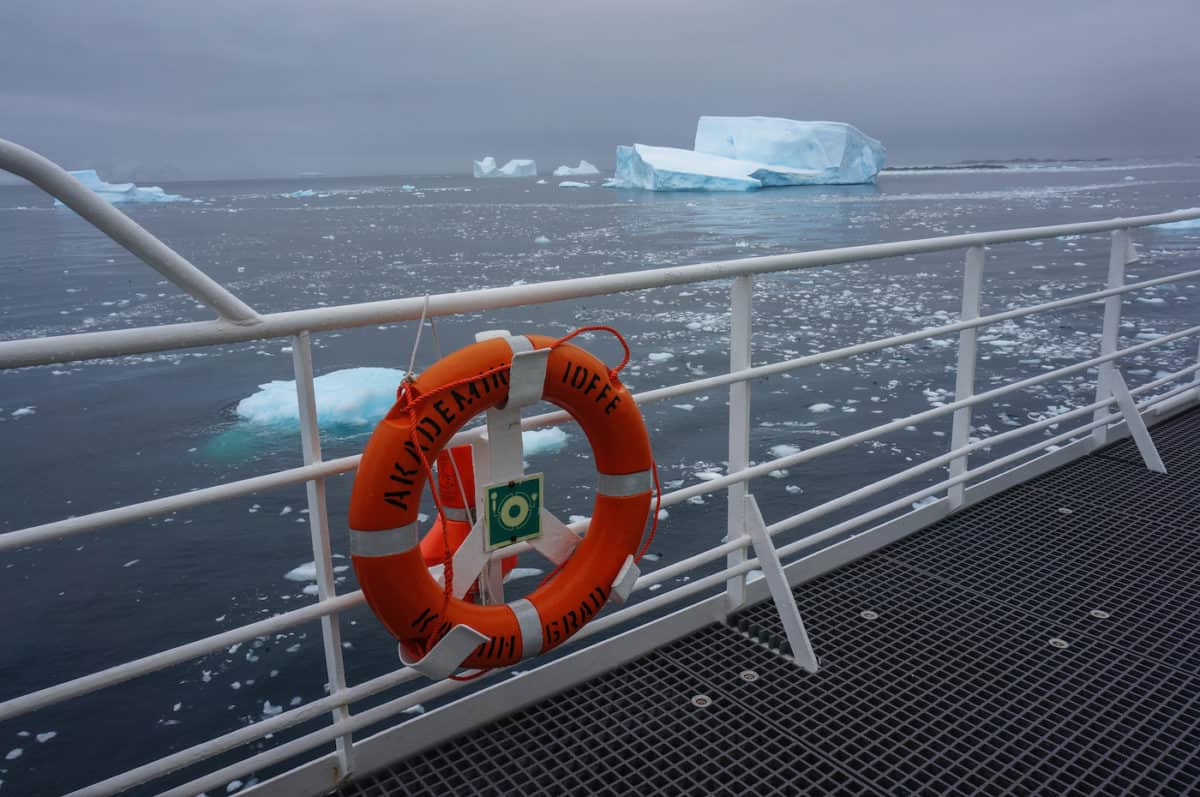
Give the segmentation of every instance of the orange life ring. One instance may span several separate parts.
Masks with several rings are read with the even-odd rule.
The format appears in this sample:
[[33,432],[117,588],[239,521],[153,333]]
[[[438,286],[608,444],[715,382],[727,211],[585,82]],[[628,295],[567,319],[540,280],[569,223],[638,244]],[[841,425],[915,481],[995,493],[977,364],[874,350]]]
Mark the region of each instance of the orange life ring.
[[[460,662],[466,669],[507,666],[560,645],[601,611],[626,560],[636,552],[646,526],[653,490],[651,445],[641,414],[630,393],[598,358],[573,345],[538,335],[488,339],[465,347],[435,363],[405,388],[405,393],[376,428],[365,449],[353,486],[349,512],[352,563],[369,606],[411,658],[417,658],[457,625],[465,625],[488,637]],[[419,544],[417,517],[428,464],[467,421],[489,408],[506,404],[514,353],[551,348],[541,397],[567,411],[582,427],[594,453],[599,483],[589,530],[570,557],[548,580],[525,598],[502,605],[479,605],[448,595],[427,569]]]

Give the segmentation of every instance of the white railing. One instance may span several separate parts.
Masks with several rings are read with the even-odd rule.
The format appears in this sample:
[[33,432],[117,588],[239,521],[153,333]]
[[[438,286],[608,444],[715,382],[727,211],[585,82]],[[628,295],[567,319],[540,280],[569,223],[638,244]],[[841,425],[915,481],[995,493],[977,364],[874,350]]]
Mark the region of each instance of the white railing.
[[[597,276],[536,284],[260,315],[45,158],[0,139],[0,168],[22,175],[72,208],[218,314],[218,320],[0,342],[0,369],[291,335],[301,423],[302,466],[0,534],[0,552],[289,485],[305,482],[319,599],[313,604],[0,702],[0,722],[175,665],[216,650],[314,620],[320,620],[330,692],[324,697],[93,784],[76,795],[110,794],[147,782],[323,715],[331,717],[327,726],[194,779],[166,792],[183,796],[222,787],[231,780],[307,755],[311,760],[258,788],[267,793],[317,792],[354,773],[364,773],[400,749],[409,752],[578,681],[766,595],[762,583],[747,584],[746,574],[761,567],[774,585],[782,574],[777,559],[790,560],[785,577],[795,582],[974,502],[1041,467],[1084,453],[1128,428],[1145,447],[1141,412],[1163,413],[1200,400],[1200,362],[1128,391],[1119,369],[1120,358],[1200,334],[1200,324],[1118,349],[1122,295],[1159,285],[1200,278],[1200,269],[1126,284],[1123,271],[1132,254],[1130,229],[1200,217],[1200,211],[933,238]],[[316,415],[310,337],[313,332],[515,306],[732,278],[730,372],[638,393],[640,405],[729,385],[729,466],[727,475],[663,494],[663,507],[722,490],[730,497],[727,523],[713,547],[638,578],[634,591],[643,591],[724,559],[722,569],[599,617],[572,639],[576,653],[484,690],[467,713],[450,706],[357,742],[353,735],[422,702],[463,689],[458,681],[439,681],[354,714],[353,705],[419,678],[405,668],[354,685],[346,684],[338,615],[365,602],[360,591],[335,595],[324,480],[356,468],[359,456],[322,460]],[[751,365],[752,288],[754,275],[958,249],[966,249],[960,321],[769,364]],[[753,466],[749,444],[750,383],[757,379],[955,333],[959,340],[955,401]],[[749,482],[780,468],[794,467],[911,425],[952,415],[951,450],[869,485],[766,526],[750,498]],[[981,286],[988,246],[1062,236],[1111,233],[1108,283],[1104,289],[979,317]],[[1096,302],[1105,303],[1100,355],[982,392],[975,392],[975,334],[983,326]],[[1091,369],[1098,372],[1095,402],[973,442],[970,436],[972,408],[1017,391]],[[777,548],[769,539],[944,467],[949,477]],[[1088,422],[972,468],[971,454],[1090,415]],[[694,597],[701,598],[666,618],[631,627],[632,621]],[[566,412],[552,412],[523,420],[527,430],[565,422]],[[481,443],[481,429],[459,432],[454,443]],[[936,503],[896,518],[910,503],[942,495]],[[789,635],[799,662],[808,639]],[[983,482],[979,479],[1024,461],[1028,464]],[[584,649],[580,641],[603,634],[605,638]],[[856,534],[858,528],[891,517],[888,522]]]

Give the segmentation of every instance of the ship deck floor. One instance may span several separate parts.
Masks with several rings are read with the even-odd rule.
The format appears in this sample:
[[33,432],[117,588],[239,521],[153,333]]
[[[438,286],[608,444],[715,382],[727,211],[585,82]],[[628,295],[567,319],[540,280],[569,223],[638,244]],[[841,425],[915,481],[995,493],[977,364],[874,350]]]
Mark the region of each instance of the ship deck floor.
[[343,797],[407,794],[1034,794],[1187,794],[1200,792],[1200,428],[1198,409],[1159,424],[1151,430],[1169,473],[1147,472],[1131,440],[1124,440],[1006,491],[796,588],[795,594],[822,666],[810,675],[779,653],[783,632],[772,602],[761,603],[573,688],[342,787]]

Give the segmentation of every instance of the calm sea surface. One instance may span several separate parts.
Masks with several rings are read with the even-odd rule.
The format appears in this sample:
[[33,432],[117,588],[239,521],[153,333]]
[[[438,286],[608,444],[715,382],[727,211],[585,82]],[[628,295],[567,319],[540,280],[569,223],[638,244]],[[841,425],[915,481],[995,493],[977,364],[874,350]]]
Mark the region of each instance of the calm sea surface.
[[[1200,163],[884,174],[877,187],[795,188],[744,194],[657,194],[557,187],[556,181],[413,177],[171,184],[191,202],[127,207],[130,215],[260,311],[276,311],[910,238],[1136,215],[1200,205]],[[0,599],[5,643],[0,646],[0,701],[315,601],[301,566],[312,560],[304,490],[299,486],[0,554]],[[236,406],[271,381],[292,379],[290,340],[278,340],[0,372],[0,532],[302,464],[296,424],[240,415]],[[326,694],[320,627],[314,623],[240,645],[0,725],[0,795],[54,794],[77,788]],[[206,319],[206,311],[74,215],[30,188],[0,188],[0,340]],[[958,314],[962,251],[766,276],[755,281],[754,360],[760,364],[953,321]],[[954,386],[955,340],[953,336],[755,382],[752,459],[809,447],[947,401]],[[728,365],[728,281],[441,319],[436,328],[445,351],[466,344],[478,330],[498,328],[558,335],[582,324],[610,324],[625,332],[635,352],[624,381],[641,390],[722,372]],[[769,522],[820,503],[948,448],[948,416],[752,484]],[[990,248],[982,301],[986,313],[1103,287],[1110,241],[1104,234]],[[1101,307],[1087,306],[981,330],[978,388],[992,387],[1098,353]],[[687,485],[725,467],[728,391],[716,390],[644,407],[664,483]],[[530,472],[547,473],[547,504],[561,517],[589,514],[593,468],[579,428],[565,427],[566,441],[545,440],[527,453]],[[405,323],[314,336],[317,375],[363,366],[407,368],[416,327]],[[716,496],[671,507],[652,546],[648,571],[713,545],[724,535],[725,499]],[[1017,394],[977,412],[975,432],[982,436],[1091,400],[1094,374],[1084,373]],[[387,392],[351,381],[341,395],[323,395],[325,457],[360,452]],[[1196,324],[1196,282],[1152,288],[1125,303],[1122,343]],[[394,643],[367,609],[342,615],[348,680],[355,684],[398,667]],[[1147,279],[1196,267],[1200,232],[1148,230],[1136,234],[1142,259],[1128,268],[1131,278]],[[1123,363],[1133,385],[1195,360],[1195,341],[1183,341]],[[352,476],[328,482],[334,550],[346,554],[345,514]],[[508,586],[511,598],[537,584],[533,559]],[[254,745],[259,751],[320,726],[312,722]],[[619,351],[607,338],[585,344],[612,362]],[[357,588],[350,568],[339,573],[339,593]],[[435,358],[427,335],[417,363]]]

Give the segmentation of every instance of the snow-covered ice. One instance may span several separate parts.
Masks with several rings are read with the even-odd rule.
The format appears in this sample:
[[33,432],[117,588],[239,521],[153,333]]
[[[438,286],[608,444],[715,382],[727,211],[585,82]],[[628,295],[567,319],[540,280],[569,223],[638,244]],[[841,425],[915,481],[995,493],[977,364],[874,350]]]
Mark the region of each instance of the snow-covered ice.
[[482,160],[473,162],[473,173],[475,178],[524,177],[535,177],[537,173],[536,161],[529,159],[510,159],[503,167],[498,167],[493,156],[486,156]]
[[[109,183],[103,180],[94,169],[70,171],[73,177],[107,201],[114,204],[123,203],[156,203],[186,201],[184,196],[166,193],[160,186],[138,186],[132,182],[122,183]],[[57,198],[54,202],[55,206],[64,206]]]
[[[880,142],[867,136],[851,125],[839,122],[795,120],[760,116],[740,117],[702,116],[698,121],[694,144],[697,152],[800,170],[821,173],[821,184],[856,184],[873,182],[885,161],[885,149]],[[787,184],[763,181],[765,185]]]
[[554,170],[553,176],[582,176],[595,175],[601,173],[592,163],[582,159],[577,167],[573,167],[566,165],[561,165]]
[[635,143],[631,146],[617,146],[616,169],[611,187],[636,188],[655,191],[749,191],[762,187],[762,182],[749,176],[750,170],[745,162],[717,156],[706,155],[679,148],[649,146]]
[[787,444],[779,444],[769,448],[769,453],[776,458],[780,458],[793,455],[799,453],[802,449],[796,446]]
[[568,434],[559,427],[549,427],[549,428],[525,431],[522,434],[523,449],[526,456],[557,452],[563,449],[567,444]]
[[[396,391],[406,372],[402,370],[376,367],[360,367],[335,371],[315,378],[314,382],[318,420],[323,425],[344,425],[363,426],[377,422],[387,413],[396,400]],[[262,425],[298,424],[299,416],[295,380],[277,380],[260,385],[257,392],[239,402],[236,409],[238,417],[248,423]]]
[[559,182],[558,187],[563,188],[591,188],[590,184],[584,182],[566,180]]

